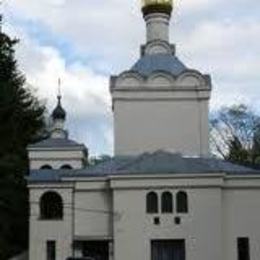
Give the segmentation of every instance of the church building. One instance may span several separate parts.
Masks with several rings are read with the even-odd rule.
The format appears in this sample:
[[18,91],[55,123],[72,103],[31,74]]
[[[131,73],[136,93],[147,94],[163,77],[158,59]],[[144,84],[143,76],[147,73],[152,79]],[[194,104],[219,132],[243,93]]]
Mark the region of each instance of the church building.
[[110,89],[114,121],[114,156],[95,166],[89,166],[87,147],[70,139],[68,133],[65,129],[66,115],[60,95],[51,117],[53,122],[49,138],[28,147],[30,166],[30,174],[28,178],[28,186],[30,193],[30,237],[29,260],[58,260],[75,259],[98,260],[260,260],[260,172],[210,157],[209,148],[209,102],[212,88],[210,76],[185,66],[177,57],[175,47],[169,40],[169,27],[173,6],[172,0],[143,0],[142,11],[146,27],[146,43],[140,47],[140,58],[130,69],[110,78]]

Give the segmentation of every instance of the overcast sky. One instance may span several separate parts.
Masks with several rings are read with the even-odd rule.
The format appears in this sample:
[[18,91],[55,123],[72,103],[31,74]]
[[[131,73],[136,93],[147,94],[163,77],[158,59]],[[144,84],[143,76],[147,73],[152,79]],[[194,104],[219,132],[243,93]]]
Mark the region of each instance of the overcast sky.
[[[63,104],[68,114],[67,127],[70,132],[70,137],[86,144],[89,148],[91,155],[104,154],[111,154],[113,150],[113,128],[111,105],[109,90],[109,76],[130,68],[139,57],[139,45],[145,42],[145,28],[140,9],[140,0],[5,0],[3,7],[4,16],[4,30],[11,35],[18,37],[21,41],[17,50],[17,56],[21,70],[25,73],[28,83],[35,88],[39,97],[45,101],[50,112],[56,103],[57,85],[58,77],[62,79]],[[260,0],[176,0],[171,25],[171,42],[176,44],[178,57],[189,67],[211,74],[214,88],[211,103],[211,111],[223,105],[228,105],[239,102],[247,103],[257,109],[260,105]]]

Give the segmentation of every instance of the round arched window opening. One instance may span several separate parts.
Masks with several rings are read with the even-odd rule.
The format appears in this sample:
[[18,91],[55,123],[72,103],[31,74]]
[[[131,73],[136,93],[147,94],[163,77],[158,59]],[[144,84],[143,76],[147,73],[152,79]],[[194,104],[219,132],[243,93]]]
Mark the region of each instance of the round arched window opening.
[[41,169],[43,170],[47,169],[51,169],[53,168],[49,165],[48,164],[41,166],[40,170]]
[[178,213],[188,213],[188,197],[187,193],[183,191],[179,191],[176,196],[177,212]]
[[68,164],[64,164],[66,165],[63,165],[59,168],[62,169],[72,169],[72,166]]
[[172,213],[173,211],[173,197],[171,193],[167,191],[168,192],[163,192],[161,198],[161,212],[164,213]]
[[158,213],[158,197],[156,193],[154,192],[149,192],[146,196],[146,212],[148,213],[155,214],[153,213]]
[[59,220],[63,219],[63,204],[61,196],[56,192],[54,192],[50,191],[43,194],[40,200],[40,219],[47,220]]

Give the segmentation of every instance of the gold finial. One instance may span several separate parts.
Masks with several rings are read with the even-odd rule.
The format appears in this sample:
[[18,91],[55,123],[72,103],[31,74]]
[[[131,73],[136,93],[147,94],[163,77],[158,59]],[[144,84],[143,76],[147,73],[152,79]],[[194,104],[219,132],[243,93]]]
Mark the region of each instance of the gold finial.
[[142,11],[144,16],[154,13],[164,13],[170,15],[172,15],[171,14],[173,7],[173,0],[142,0]]
[[161,5],[171,5],[172,7],[173,3],[173,0],[142,0],[142,6],[145,7],[143,6],[154,5],[158,5],[156,4]]

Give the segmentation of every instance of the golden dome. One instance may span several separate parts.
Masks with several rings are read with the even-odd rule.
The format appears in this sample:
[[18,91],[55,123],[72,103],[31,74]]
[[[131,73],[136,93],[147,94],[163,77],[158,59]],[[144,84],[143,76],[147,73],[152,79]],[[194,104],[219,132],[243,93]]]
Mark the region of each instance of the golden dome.
[[173,5],[173,1],[171,0],[142,0],[142,7],[148,6],[151,5],[168,5],[172,6]]
[[173,7],[173,0],[142,0],[142,9],[144,16],[145,16],[152,13],[165,13],[170,15],[172,11]]

